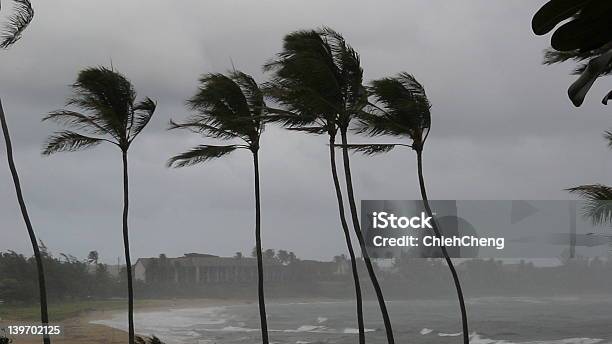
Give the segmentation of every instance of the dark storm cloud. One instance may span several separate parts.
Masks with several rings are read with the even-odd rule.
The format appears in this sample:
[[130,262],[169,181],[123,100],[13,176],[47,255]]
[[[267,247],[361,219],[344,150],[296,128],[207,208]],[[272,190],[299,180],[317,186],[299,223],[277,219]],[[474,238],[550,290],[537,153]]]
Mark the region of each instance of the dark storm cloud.
[[[341,32],[361,54],[367,80],[407,70],[424,83],[433,105],[433,131],[424,159],[432,199],[561,199],[570,197],[561,189],[581,183],[606,182],[611,160],[600,133],[609,126],[608,111],[592,97],[582,109],[572,108],[564,93],[572,78],[570,65],[547,67],[539,65],[548,38],[535,38],[530,31],[530,17],[544,1],[388,1],[111,1],[35,1],[37,16],[20,43],[0,55],[0,90],[16,144],[16,154],[37,231],[52,251],[84,256],[90,249],[98,249],[106,261],[115,261],[121,252],[120,221],[121,202],[120,155],[110,146],[87,151],[44,158],[39,153],[46,136],[57,127],[39,122],[43,113],[61,108],[78,71],[86,66],[111,64],[132,79],[140,95],[154,98],[160,103],[153,123],[137,141],[131,154],[132,196],[132,240],[135,257],[156,255],[163,252],[171,256],[193,251],[230,255],[239,250],[249,252],[253,244],[252,171],[250,156],[244,152],[206,166],[170,171],[163,166],[169,156],[201,141],[197,136],[164,132],[169,117],[182,118],[187,115],[182,102],[194,92],[199,74],[224,71],[233,65],[262,81],[261,65],[280,50],[282,36],[295,29],[329,26]],[[264,247],[287,248],[304,257],[329,258],[343,247],[328,170],[326,140],[288,133],[271,126],[265,133],[261,155],[262,168]],[[356,190],[360,199],[418,199],[413,152],[399,151],[371,159],[354,156]],[[15,200],[7,168],[0,168],[0,211],[2,237],[0,248],[30,252]],[[603,94],[606,82],[601,80],[591,95]]]

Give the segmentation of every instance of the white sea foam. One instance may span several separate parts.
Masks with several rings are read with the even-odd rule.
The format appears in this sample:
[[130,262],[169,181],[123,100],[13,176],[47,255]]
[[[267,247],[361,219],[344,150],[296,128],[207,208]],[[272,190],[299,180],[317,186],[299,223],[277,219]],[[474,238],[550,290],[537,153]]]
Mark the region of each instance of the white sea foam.
[[324,328],[323,326],[308,325],[304,325],[295,330],[297,332],[309,332],[317,330],[320,330]]
[[261,331],[258,329],[248,328],[242,327],[232,326],[228,326],[220,329],[208,329],[205,331],[210,331],[231,332],[252,332]]
[[604,339],[584,338],[572,338],[556,340],[542,341],[517,342],[513,342],[502,340],[496,340],[482,337],[475,333],[470,336],[470,343],[477,344],[595,344],[602,343]]
[[[358,334],[359,332],[359,330],[354,328],[345,328],[342,333],[349,334]],[[372,332],[377,331],[374,329],[364,329],[364,332]]]
[[462,332],[458,332],[460,333],[438,333],[438,336],[443,337],[453,337],[462,335]]
[[317,320],[318,323],[323,323],[327,321],[329,319],[325,317],[318,317]]
[[426,335],[434,331],[432,329],[424,328],[420,331],[421,336],[422,335]]
[[324,326],[310,325],[302,325],[296,329],[274,330],[270,330],[273,332],[278,332],[293,333],[302,332],[321,333],[326,333],[333,332],[333,331],[328,329]]

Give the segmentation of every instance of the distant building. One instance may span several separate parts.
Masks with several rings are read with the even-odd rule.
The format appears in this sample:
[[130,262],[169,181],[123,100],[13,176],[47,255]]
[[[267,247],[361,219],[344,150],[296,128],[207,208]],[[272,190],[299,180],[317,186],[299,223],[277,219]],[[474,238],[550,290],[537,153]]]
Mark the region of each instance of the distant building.
[[[212,284],[235,283],[245,283],[257,280],[257,263],[255,258],[239,257],[223,257],[207,254],[190,253],[178,258],[167,258],[163,256],[156,258],[139,258],[134,266],[134,278],[147,283],[164,282],[171,282],[185,284]],[[284,281],[287,277],[286,266],[276,261],[264,262],[264,281]]]

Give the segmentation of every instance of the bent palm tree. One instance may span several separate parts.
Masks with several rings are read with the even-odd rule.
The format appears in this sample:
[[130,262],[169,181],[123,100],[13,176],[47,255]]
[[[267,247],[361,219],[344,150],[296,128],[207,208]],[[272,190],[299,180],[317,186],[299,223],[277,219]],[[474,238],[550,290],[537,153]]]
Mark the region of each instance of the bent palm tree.
[[[361,289],[357,271],[356,260],[344,211],[343,200],[337,173],[334,148],[336,135],[340,132],[342,140],[346,142],[346,132],[350,121],[357,112],[367,104],[367,93],[362,85],[362,70],[360,66],[359,56],[345,41],[341,35],[328,28],[317,31],[299,31],[287,35],[284,40],[284,50],[279,54],[278,59],[267,64],[264,69],[275,73],[267,88],[268,95],[288,110],[271,109],[278,121],[290,129],[313,134],[329,134],[331,168],[341,221],[352,264],[353,276],[356,292],[359,333],[360,344],[365,342],[363,319]],[[360,229],[351,180],[348,152],[343,152],[345,174],[354,231],[358,239],[367,270],[374,287],[386,330],[387,338],[390,344],[394,343],[392,327],[382,292],[366,248],[364,239]]]
[[239,71],[234,71],[227,76],[222,74],[206,74],[200,80],[200,86],[198,92],[187,102],[190,109],[198,113],[189,117],[185,123],[171,122],[170,129],[184,129],[216,139],[243,141],[239,144],[219,145],[200,145],[186,152],[171,158],[168,162],[168,167],[186,167],[206,162],[210,160],[222,157],[238,149],[249,149],[253,155],[254,171],[256,256],[258,272],[258,297],[262,339],[263,344],[269,344],[264,291],[264,277],[261,235],[261,212],[259,162],[260,137],[264,129],[265,102],[262,92],[252,77]]
[[123,240],[126,265],[128,293],[128,322],[129,344],[135,344],[133,310],[134,302],[132,268],[131,262],[128,224],[129,206],[129,192],[128,151],[134,141],[150,121],[156,108],[156,103],[148,97],[137,103],[134,87],[126,77],[116,71],[101,67],[85,69],[78,74],[77,81],[72,86],[74,94],[67,102],[67,106],[73,106],[82,110],[82,113],[69,110],[61,110],[53,112],[44,117],[43,121],[51,120],[77,131],[67,130],[57,132],[48,139],[43,149],[43,155],[50,155],[55,153],[67,151],[71,152],[91,148],[105,142],[113,144],[121,150],[123,167]]
[[[33,250],[36,262],[39,291],[40,310],[41,324],[49,324],[46,288],[43,260],[40,251],[37,238],[31,222],[24,198],[18,172],[14,161],[12,144],[8,125],[2,105],[2,102],[0,98],[0,122],[6,146],[7,160],[14,184],[16,195]],[[14,13],[9,17],[0,39],[0,48],[7,49],[14,44],[21,38],[22,34],[33,19],[34,15],[34,11],[29,0],[13,0],[16,4]],[[51,342],[49,337],[43,336],[43,344],[50,344]]]
[[[379,105],[371,104],[368,111],[361,112],[359,124],[356,129],[356,133],[378,136],[384,135],[410,139],[412,144],[347,144],[342,148],[355,150],[370,155],[387,152],[398,146],[410,147],[416,152],[417,158],[419,183],[424,207],[429,217],[433,219],[432,226],[436,236],[440,237],[441,233],[433,215],[428,199],[424,179],[422,156],[425,143],[431,128],[430,105],[423,87],[413,76],[406,73],[401,73],[394,77],[376,80],[371,83],[371,92]],[[462,322],[464,343],[469,343],[468,321],[462,288],[456,270],[445,246],[441,246],[441,250],[451,272],[456,289],[460,306]]]

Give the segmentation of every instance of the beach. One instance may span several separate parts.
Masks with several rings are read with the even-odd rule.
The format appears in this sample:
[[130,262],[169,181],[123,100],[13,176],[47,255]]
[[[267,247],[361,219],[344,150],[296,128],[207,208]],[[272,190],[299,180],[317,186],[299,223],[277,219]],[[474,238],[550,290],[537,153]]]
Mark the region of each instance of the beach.
[[[557,297],[485,297],[468,299],[467,304],[470,317],[470,342],[476,344],[612,344],[611,315],[612,296],[581,296]],[[144,335],[154,334],[167,344],[206,344],[210,343],[237,344],[251,344],[259,342],[259,322],[256,302],[252,300],[163,300],[148,301],[135,308],[136,333]],[[282,344],[328,343],[349,344],[356,341],[355,303],[350,300],[270,300],[267,305],[269,330],[271,341]],[[393,322],[396,341],[419,344],[456,344],[461,328],[456,301],[451,299],[439,300],[415,300],[389,301],[388,305]],[[127,343],[125,310],[92,311],[61,321],[65,331],[63,336],[54,338],[53,343],[78,344],[86,343],[103,344]],[[376,302],[370,300],[363,303],[366,322],[366,338],[370,344],[386,344],[384,329]],[[15,338],[14,344],[41,343],[38,337]]]
[[[113,309],[105,310],[88,310],[76,316],[65,319],[57,322],[52,323],[63,325],[63,335],[52,338],[53,343],[66,344],[124,344],[128,342],[127,332],[120,329],[102,324],[96,323],[106,321],[118,316],[125,314],[127,310]],[[242,304],[250,304],[254,300],[202,299],[177,299],[173,300],[149,300],[144,303],[136,304],[135,308],[135,312],[162,312],[169,311],[173,309],[194,309]],[[38,344],[42,342],[39,337],[31,336],[21,336],[19,337],[12,337],[14,344]],[[0,327],[5,327],[10,325],[31,324],[35,323],[30,320],[20,320],[0,319]]]

